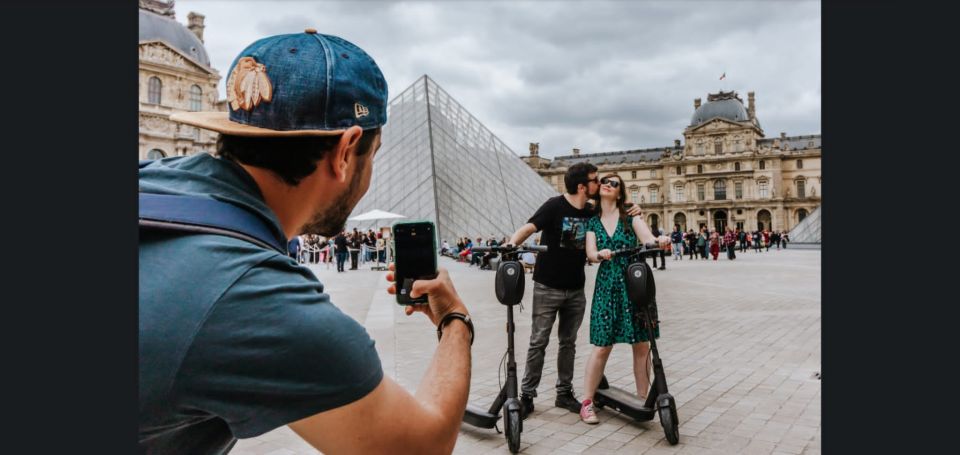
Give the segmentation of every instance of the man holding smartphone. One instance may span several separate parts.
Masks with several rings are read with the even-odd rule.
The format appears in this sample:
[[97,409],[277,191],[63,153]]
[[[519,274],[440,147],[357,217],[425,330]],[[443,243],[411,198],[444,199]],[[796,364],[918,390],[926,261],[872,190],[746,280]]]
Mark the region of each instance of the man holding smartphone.
[[[557,394],[554,405],[579,414],[582,405],[574,396],[572,385],[577,334],[585,312],[586,301],[584,292],[586,255],[585,250],[586,223],[596,212],[600,205],[587,202],[598,195],[599,185],[596,167],[589,163],[578,163],[569,167],[563,178],[567,193],[547,200],[528,221],[511,236],[509,245],[521,245],[533,233],[542,231],[540,244],[548,246],[548,251],[539,254],[534,266],[533,321],[524,377],[521,386],[521,414],[524,419],[534,410],[533,402],[541,377],[545,353],[554,322],[558,320],[558,336],[559,340]],[[639,206],[633,205],[627,212],[633,217],[640,213]]]
[[[447,273],[441,269],[436,279],[415,281],[411,294],[428,296],[428,304],[406,310],[423,312],[443,332],[432,362],[414,395],[384,375],[374,342],[363,327],[335,307],[314,274],[268,242],[256,242],[222,234],[141,228],[139,248],[139,444],[141,453],[227,454],[239,438],[251,438],[285,425],[323,453],[450,453],[453,449],[467,401],[470,377],[472,328],[467,321],[447,317],[453,313],[468,314]],[[341,232],[349,214],[367,190],[387,111],[387,84],[373,58],[348,41],[308,29],[301,33],[268,37],[251,44],[235,59],[226,82],[230,112],[185,112],[170,116],[175,121],[220,132],[216,157],[204,153],[140,163],[139,182],[140,193],[219,201],[243,211],[281,245],[301,233],[331,236]]]

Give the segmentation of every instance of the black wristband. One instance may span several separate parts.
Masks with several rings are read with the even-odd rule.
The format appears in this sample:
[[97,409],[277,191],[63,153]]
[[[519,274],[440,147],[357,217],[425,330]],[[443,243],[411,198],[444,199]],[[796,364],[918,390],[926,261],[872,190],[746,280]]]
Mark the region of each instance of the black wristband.
[[472,346],[474,339],[474,328],[471,320],[469,316],[462,313],[452,312],[444,316],[438,324],[437,329],[438,341],[442,338],[442,328],[452,319],[458,319],[464,322],[468,328],[470,333],[470,345]]

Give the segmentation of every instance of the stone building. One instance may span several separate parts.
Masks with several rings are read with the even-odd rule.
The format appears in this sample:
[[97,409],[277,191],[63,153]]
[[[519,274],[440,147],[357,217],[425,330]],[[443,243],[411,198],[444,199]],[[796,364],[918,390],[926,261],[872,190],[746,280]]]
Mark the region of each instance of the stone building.
[[756,114],[755,93],[749,92],[746,107],[735,91],[708,94],[707,103],[701,104],[701,98],[694,99],[694,112],[683,133],[684,141],[677,140],[671,145],[648,149],[586,154],[575,148],[571,154],[548,159],[540,156],[538,143],[530,143],[530,154],[523,160],[559,191],[563,192],[563,176],[570,165],[586,161],[598,166],[600,176],[616,172],[625,181],[629,201],[642,205],[647,223],[670,231],[676,223],[686,230],[706,226],[721,230],[728,226],[751,230],[757,229],[790,230],[820,205],[822,195],[821,158],[821,135],[788,136],[785,132],[774,138],[766,138]]
[[193,12],[188,14],[188,25],[184,26],[175,20],[174,1],[139,0],[139,159],[152,159],[214,151],[217,133],[169,121],[170,114],[181,111],[201,111],[226,110],[225,102],[218,100],[217,85],[221,77],[211,65],[203,43],[204,16]]

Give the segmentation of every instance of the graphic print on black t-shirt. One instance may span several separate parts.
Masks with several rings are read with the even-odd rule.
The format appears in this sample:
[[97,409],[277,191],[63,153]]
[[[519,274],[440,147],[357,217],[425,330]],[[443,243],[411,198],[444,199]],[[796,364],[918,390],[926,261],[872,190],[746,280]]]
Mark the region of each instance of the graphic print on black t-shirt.
[[560,242],[560,247],[565,248],[581,250],[585,249],[585,241],[586,225],[589,218],[571,217],[563,217],[562,220]]

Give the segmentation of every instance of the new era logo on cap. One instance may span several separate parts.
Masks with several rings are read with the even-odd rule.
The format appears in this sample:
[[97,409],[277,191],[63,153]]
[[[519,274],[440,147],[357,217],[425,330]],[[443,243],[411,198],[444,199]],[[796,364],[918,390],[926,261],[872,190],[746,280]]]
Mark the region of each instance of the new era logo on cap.
[[281,136],[336,135],[355,125],[367,130],[386,124],[387,87],[385,79],[375,61],[357,46],[339,37],[320,34],[310,28],[303,33],[272,36],[256,41],[241,52],[230,69],[226,87],[229,112],[188,112],[172,114],[172,120],[228,134],[247,136]]
[[355,111],[355,116],[356,118],[360,118],[369,115],[369,109],[366,107],[358,103],[355,103],[354,107]]

